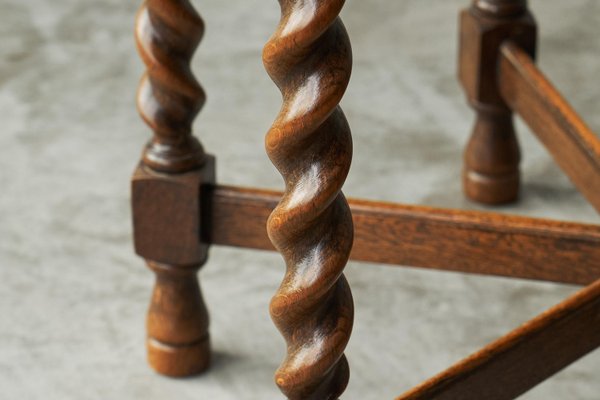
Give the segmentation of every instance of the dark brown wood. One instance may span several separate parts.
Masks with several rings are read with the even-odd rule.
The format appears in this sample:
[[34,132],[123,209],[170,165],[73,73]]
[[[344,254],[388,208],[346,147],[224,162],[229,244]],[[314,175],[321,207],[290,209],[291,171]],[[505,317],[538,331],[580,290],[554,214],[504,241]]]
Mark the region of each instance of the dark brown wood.
[[500,95],[497,86],[497,64],[500,45],[508,38],[512,38],[531,54],[535,53],[536,26],[524,0],[474,0],[472,6],[460,14],[459,78],[464,88],[468,101],[477,114],[474,128],[464,154],[463,185],[465,193],[472,200],[489,204],[500,204],[516,200],[519,192],[519,172],[520,152],[514,128],[512,114]]
[[154,136],[144,150],[142,161],[132,180],[132,202],[134,226],[134,241],[137,254],[145,258],[149,267],[157,275],[147,319],[147,346],[149,363],[157,372],[170,376],[188,376],[204,371],[210,364],[210,348],[208,328],[208,313],[203,301],[196,273],[206,259],[207,246],[201,239],[202,189],[208,184],[214,184],[214,159],[206,154],[197,139],[192,136],[191,125],[205,99],[204,92],[194,78],[190,68],[190,60],[203,34],[204,26],[201,19],[187,0],[145,0],[137,15],[135,32],[138,50],[147,68],[139,87],[137,102],[139,113],[153,131]]
[[286,261],[287,268],[283,282],[271,302],[271,317],[287,343],[287,355],[275,375],[276,384],[290,400],[336,400],[346,388],[349,377],[349,367],[344,352],[353,326],[353,302],[349,286],[343,274],[352,247],[353,235],[352,219],[348,204],[341,190],[350,166],[352,150],[350,129],[339,104],[349,81],[352,61],[349,39],[339,16],[344,0],[280,0],[282,21],[265,47],[263,57],[265,67],[283,94],[283,107],[266,138],[267,154],[285,180],[286,191],[269,218],[267,226],[270,239]]
[[132,207],[134,234],[134,244],[136,253],[150,260],[163,263],[171,263],[185,266],[199,264],[203,264],[207,256],[208,244],[200,240],[200,235],[203,217],[201,211],[202,190],[207,188],[202,184],[214,182],[214,160],[213,156],[207,156],[205,168],[192,170],[186,173],[176,174],[169,174],[159,173],[142,163],[138,167],[132,179]]
[[201,290],[196,276],[198,269],[198,265],[186,266],[171,264],[162,264],[151,261],[147,261],[149,267],[156,275],[156,281],[152,295],[146,323],[148,336],[147,340],[148,362],[159,373],[174,377],[183,377],[197,374],[204,371],[209,367],[211,358],[210,349],[210,339],[208,330],[209,322],[209,315],[201,294]]
[[517,397],[575,361],[600,346],[600,279],[561,303],[533,319],[438,375],[397,398],[397,400],[446,400],[466,399],[509,400]]
[[503,45],[501,51],[499,82],[502,95],[513,110],[519,114],[551,153],[556,161],[593,206],[600,212],[600,140],[585,123],[535,65],[527,53],[515,43],[509,42]]
[[206,159],[202,145],[192,134],[192,123],[206,100],[204,91],[194,77],[190,67],[190,60],[204,33],[204,23],[188,0],[145,0],[138,12],[136,19],[135,35],[138,51],[147,68],[140,82],[137,99],[137,105],[140,115],[155,134],[144,150],[143,162],[157,171],[178,173],[201,167]]
[[[355,229],[355,237],[351,258],[355,260],[482,274],[541,280],[584,285],[591,283],[600,276],[600,226],[556,221],[474,211],[451,210],[350,199]],[[264,226],[269,215],[280,199],[279,192],[218,186],[208,196],[212,211],[205,219],[211,225],[204,230],[210,232],[207,240],[214,244],[266,250],[273,250]]]
[[[194,77],[189,63],[205,29],[203,22],[188,0],[145,0],[136,18],[137,47],[147,69],[141,81],[137,98],[139,113],[154,132],[131,182],[135,249],[157,276],[147,320],[148,361],[158,372],[171,376],[187,376],[204,371],[210,363],[209,317],[196,276],[211,243],[280,251],[287,265],[285,277],[271,304],[271,316],[287,342],[287,356],[275,375],[276,382],[288,399],[336,399],[346,390],[350,370],[344,353],[353,325],[353,299],[343,271],[349,257],[356,260],[587,285],[600,277],[600,226],[467,211],[435,209],[361,200],[347,202],[341,190],[350,166],[352,147],[350,130],[339,104],[348,83],[351,69],[351,51],[348,37],[339,15],[345,0],[279,0],[283,14],[278,28],[264,49],[265,67],[283,94],[283,108],[266,137],[267,152],[287,184],[285,193],[214,185],[214,160],[192,134],[192,123],[205,101],[205,93]],[[477,201],[494,204],[516,200],[519,187],[519,148],[514,130],[512,112],[522,115],[574,182],[600,212],[600,142],[534,65],[536,26],[524,0],[473,0],[471,8],[461,14],[459,77],[477,117],[466,152],[463,179],[466,195]],[[398,399],[513,399],[600,345],[600,280],[435,377],[403,395]]]

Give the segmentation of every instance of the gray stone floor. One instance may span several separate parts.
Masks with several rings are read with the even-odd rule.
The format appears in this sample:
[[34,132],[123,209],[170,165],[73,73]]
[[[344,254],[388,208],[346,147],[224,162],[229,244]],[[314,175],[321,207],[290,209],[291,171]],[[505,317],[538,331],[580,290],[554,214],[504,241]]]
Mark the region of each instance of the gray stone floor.
[[[279,255],[214,247],[201,276],[212,319],[216,363],[212,373],[192,379],[172,380],[157,376],[146,367],[143,344],[145,312],[153,278],[132,251],[127,182],[149,133],[136,114],[133,97],[142,68],[132,41],[132,19],[137,6],[136,1],[0,0],[0,188],[0,399],[179,399],[281,399],[272,382],[272,373],[283,356],[283,343],[269,319],[267,305],[283,274]],[[355,137],[355,157],[345,192],[351,196],[447,207],[482,209],[462,197],[459,182],[462,150],[473,119],[455,79],[457,12],[468,0],[348,1],[343,16],[353,42],[355,58],[353,78],[343,103]],[[356,326],[347,353],[352,365],[352,378],[345,399],[389,399],[442,369],[577,290],[569,286],[352,263],[347,268],[356,303]],[[279,10],[275,1],[243,0],[195,0],[207,23],[207,32],[193,65],[210,98],[195,127],[206,148],[218,155],[218,180],[223,183],[281,189],[282,182],[263,152],[263,137],[279,108],[279,94],[262,69],[260,50],[277,23]],[[595,130],[600,131],[600,92],[597,82],[600,71],[600,2],[589,0],[533,0],[532,7],[540,24],[540,65]],[[524,195],[519,204],[498,211],[598,223],[599,217],[581,197],[526,128],[518,122],[524,156]],[[522,397],[526,399],[600,399],[600,355],[598,351]]]

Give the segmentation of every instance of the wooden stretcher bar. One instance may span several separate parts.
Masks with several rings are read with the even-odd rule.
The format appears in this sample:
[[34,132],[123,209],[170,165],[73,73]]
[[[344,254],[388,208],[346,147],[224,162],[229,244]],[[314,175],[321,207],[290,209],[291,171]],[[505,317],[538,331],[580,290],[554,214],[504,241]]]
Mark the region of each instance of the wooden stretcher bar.
[[471,399],[504,400],[514,399],[575,361],[600,346],[600,279],[557,305],[429,380],[400,396],[395,400],[430,400]]
[[[355,231],[354,246],[350,258],[360,261],[493,275],[587,285],[600,276],[600,226],[472,211],[452,210],[350,199]],[[207,215],[202,218],[206,225],[202,230],[209,233],[205,239],[207,243],[264,250],[275,250],[268,238],[265,227],[267,218],[281,197],[279,192],[216,185],[213,190],[207,191]]]
[[507,42],[501,48],[498,82],[501,94],[512,110],[519,114],[549,151],[560,166],[590,203],[600,212],[600,140],[536,66],[529,55],[515,43]]

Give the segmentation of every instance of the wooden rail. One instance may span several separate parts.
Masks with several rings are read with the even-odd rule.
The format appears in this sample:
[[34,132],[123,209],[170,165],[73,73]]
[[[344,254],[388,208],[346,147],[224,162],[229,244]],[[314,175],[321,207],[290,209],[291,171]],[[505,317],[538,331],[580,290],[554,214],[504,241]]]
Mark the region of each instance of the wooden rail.
[[[350,204],[354,218],[355,238],[351,258],[355,260],[473,273],[494,275],[586,285],[600,277],[600,226],[562,222],[472,211],[448,210],[351,199]],[[278,192],[222,186],[217,186],[208,193],[208,206],[204,221],[208,235],[204,240],[213,244],[268,250],[274,250],[267,236],[265,227],[267,218],[281,197]]]
[[507,42],[501,48],[501,55],[499,63],[499,86],[503,97],[512,109],[520,115],[550,152],[556,161],[591,204],[600,212],[600,140],[591,130],[535,65],[529,55],[515,43]]
[[439,400],[462,399],[508,400],[515,398],[551,376],[586,354],[600,346],[600,279],[594,283],[552,308],[438,375],[397,398],[396,400]]

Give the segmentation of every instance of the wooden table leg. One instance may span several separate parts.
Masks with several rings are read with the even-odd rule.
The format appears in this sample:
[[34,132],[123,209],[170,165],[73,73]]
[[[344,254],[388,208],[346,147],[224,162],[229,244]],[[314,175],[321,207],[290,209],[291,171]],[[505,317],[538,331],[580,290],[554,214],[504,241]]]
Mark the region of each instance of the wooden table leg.
[[497,204],[511,202],[517,199],[520,185],[519,171],[520,153],[514,128],[512,113],[502,98],[497,86],[497,68],[500,45],[507,39],[515,40],[533,55],[535,50],[536,34],[535,22],[527,9],[527,0],[474,0],[471,7],[461,13],[459,77],[464,88],[469,102],[477,114],[475,125],[464,155],[463,185],[465,193],[469,198],[482,203]]
[[148,265],[157,275],[147,320],[149,363],[160,373],[171,376],[186,376],[201,372],[209,366],[210,350],[208,328],[208,314],[201,295],[196,273],[207,257],[207,246],[201,242],[201,189],[214,181],[214,158],[205,154],[200,142],[192,135],[192,122],[205,101],[205,94],[191,72],[190,60],[202,36],[204,29],[203,21],[187,0],[147,0],[142,5],[137,16],[135,33],[139,52],[147,68],[139,87],[137,102],[141,116],[154,132],[154,136],[144,150],[142,161],[134,176],[132,184],[132,201],[136,252],[147,260]]
[[313,400],[337,399],[346,388],[349,377],[349,368],[344,352],[353,324],[353,303],[350,288],[342,272],[349,257],[353,239],[353,227],[349,206],[341,190],[350,166],[352,150],[350,129],[339,104],[349,80],[351,68],[351,51],[348,36],[338,15],[343,6],[344,0],[289,1],[281,0],[282,16],[280,24],[264,50],[263,57],[267,71],[283,93],[283,108],[266,137],[267,153],[286,181],[286,190],[281,201],[268,220],[268,233],[275,247],[282,253],[287,265],[285,277],[271,304],[271,317],[287,342],[287,356],[276,373],[276,382],[284,394],[291,400]]

